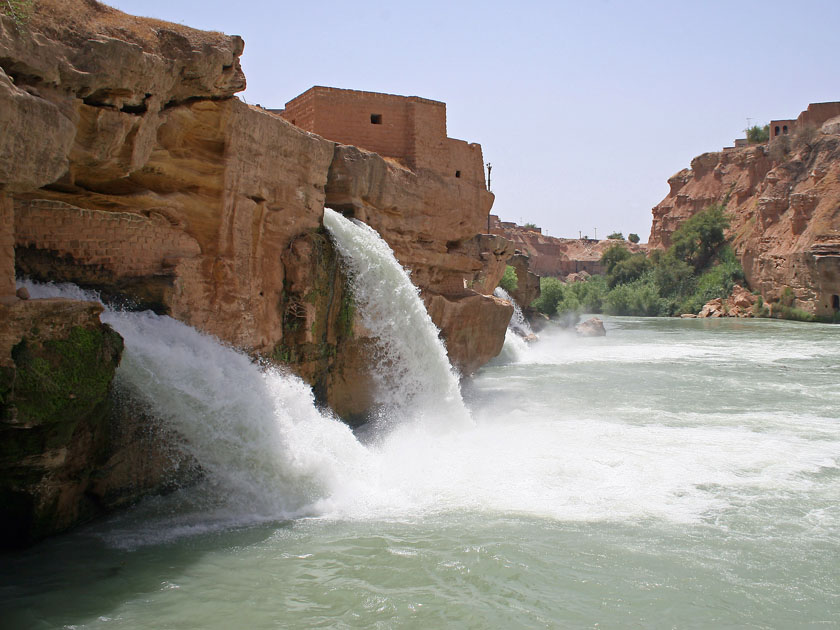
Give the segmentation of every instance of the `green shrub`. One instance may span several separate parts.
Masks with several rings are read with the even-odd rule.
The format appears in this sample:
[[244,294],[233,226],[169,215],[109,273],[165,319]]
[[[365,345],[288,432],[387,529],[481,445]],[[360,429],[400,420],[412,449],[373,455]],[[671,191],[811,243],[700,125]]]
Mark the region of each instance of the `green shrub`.
[[590,277],[590,278],[584,282],[573,283],[567,286],[567,290],[574,294],[577,299],[582,311],[590,313],[601,313],[603,309],[603,303],[609,291],[606,278],[600,275]]
[[605,269],[607,274],[610,274],[618,263],[627,259],[633,254],[625,247],[617,244],[613,244],[606,249],[603,253],[600,260],[601,263]]
[[614,264],[611,270],[607,275],[607,281],[610,288],[614,287],[619,284],[624,284],[632,282],[639,278],[650,269],[650,264],[644,252],[643,253],[632,254]]
[[540,277],[540,296],[532,302],[531,307],[550,317],[556,314],[557,310],[557,305],[565,296],[564,287],[564,283],[556,277]]
[[754,144],[768,142],[770,130],[769,124],[762,127],[755,125],[747,130],[746,134],[748,142]]
[[613,232],[607,236],[607,239],[612,240],[622,240],[623,242],[624,238],[623,233],[619,232]]
[[648,275],[631,283],[618,285],[609,292],[605,299],[605,312],[614,315],[657,316],[667,315],[669,310],[667,301],[660,296],[651,276]]
[[33,0],[0,0],[0,11],[12,18],[12,19],[19,28],[25,26],[28,22],[31,16]]
[[655,257],[654,279],[663,297],[671,297],[692,294],[696,287],[696,280],[693,267],[684,261],[677,259],[671,250]]
[[719,262],[708,268],[697,278],[693,291],[683,293],[684,299],[673,302],[676,309],[672,311],[673,314],[686,313],[697,313],[708,301],[720,298],[725,298],[730,295],[735,284],[744,282],[744,276],[743,269],[729,246],[725,246],[721,251],[718,258]]
[[516,291],[518,287],[518,280],[514,266],[507,265],[505,269],[504,274],[499,283],[500,287],[509,293]]
[[791,287],[787,286],[782,291],[780,297],[778,301],[782,306],[791,307],[793,306],[795,299],[795,295]]
[[640,242],[640,238],[638,234],[632,233],[630,233],[627,238],[628,241],[635,244]]
[[571,313],[580,313],[582,309],[581,305],[576,295],[571,291],[565,288],[563,296],[556,304],[556,314],[562,316]]
[[780,303],[772,306],[772,318],[806,322],[812,322],[816,320],[815,316],[808,312],[798,308],[784,305]]

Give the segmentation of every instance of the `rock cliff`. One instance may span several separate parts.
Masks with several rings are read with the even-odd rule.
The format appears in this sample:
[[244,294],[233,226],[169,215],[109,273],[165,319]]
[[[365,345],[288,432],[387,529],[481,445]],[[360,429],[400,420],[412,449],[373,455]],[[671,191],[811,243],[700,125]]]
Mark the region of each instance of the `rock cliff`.
[[494,215],[490,215],[489,226],[491,233],[499,235],[512,242],[516,249],[530,258],[529,270],[540,276],[564,277],[570,274],[584,271],[590,274],[602,274],[603,270],[600,260],[604,250],[617,243],[622,244],[634,253],[645,250],[645,245],[634,244],[627,241],[605,239],[599,240],[586,238],[580,239],[559,238],[543,234],[539,228],[534,229],[527,226],[520,226],[512,222],[504,222]]
[[[28,31],[2,17],[0,52],[7,124],[16,132],[0,140],[0,177],[5,195],[12,193],[17,270],[36,278],[69,280],[168,314],[248,350],[290,360],[311,383],[321,385],[319,395],[341,411],[345,402],[332,393],[332,358],[345,336],[338,324],[343,280],[319,223],[325,203],[366,221],[382,233],[427,299],[443,296],[454,311],[472,314],[453,318],[436,308],[445,339],[475,334],[478,344],[450,343],[451,360],[467,373],[499,352],[503,329],[497,330],[508,308],[489,297],[510,254],[501,238],[479,237],[493,198],[485,190],[420,169],[410,170],[389,159],[307,133],[267,111],[244,104],[232,95],[245,87],[238,59],[243,47],[242,39],[126,15],[94,2],[40,2]],[[479,309],[458,307],[461,299],[485,305]],[[317,283],[330,287],[330,291],[312,291]]]
[[840,125],[829,120],[820,129],[804,127],[791,138],[785,136],[768,143],[704,154],[692,160],[691,168],[683,170],[668,179],[671,189],[664,200],[654,207],[650,246],[668,247],[672,233],[681,222],[713,203],[724,203],[730,214],[733,245],[742,263],[749,288],[760,291],[765,301],[778,301],[787,286],[795,295],[795,306],[821,317],[832,318],[840,308],[840,220]]
[[[240,38],[127,15],[91,0],[39,0],[29,23],[22,28],[0,13],[0,287],[0,300],[30,324],[12,332],[5,320],[0,327],[16,338],[0,359],[12,361],[11,345],[52,343],[28,333],[31,329],[60,330],[60,326],[38,326],[44,308],[39,300],[19,301],[14,296],[14,272],[42,280],[69,281],[100,290],[105,299],[170,315],[249,352],[288,365],[312,385],[318,399],[349,420],[362,418],[370,400],[364,331],[354,325],[354,309],[337,256],[321,224],[325,205],[367,221],[387,239],[401,263],[408,267],[445,339],[452,362],[467,374],[500,352],[512,306],[491,296],[513,251],[505,239],[482,233],[494,197],[481,186],[421,168],[410,169],[393,160],[308,133],[269,111],[246,105],[233,95],[246,85],[238,60],[244,45]],[[106,468],[128,479],[135,463],[123,447],[132,441],[132,430],[123,426],[120,456],[112,447]],[[120,479],[98,478],[96,491],[106,505],[131,499]],[[85,511],[70,499],[51,531],[83,517]],[[137,485],[147,487],[161,476],[151,472]]]

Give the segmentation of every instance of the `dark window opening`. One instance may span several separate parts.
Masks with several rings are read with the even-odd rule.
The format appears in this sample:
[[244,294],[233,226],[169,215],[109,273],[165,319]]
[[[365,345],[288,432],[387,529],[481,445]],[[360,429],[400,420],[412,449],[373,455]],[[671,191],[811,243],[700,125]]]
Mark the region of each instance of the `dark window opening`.
[[787,134],[788,132],[788,126],[786,125],[784,126],[783,127],[783,134]]
[[456,170],[455,175],[456,178],[460,178],[461,176],[461,172],[460,170]]
[[832,308],[836,311],[840,311],[840,295],[836,294],[832,296]]
[[775,126],[774,131],[774,135],[776,135],[776,136],[780,134],[780,128],[779,126]]
[[291,121],[293,125],[296,125],[296,119],[292,119],[292,121]]
[[382,115],[380,114],[371,114],[370,118],[371,124],[381,125],[382,123]]

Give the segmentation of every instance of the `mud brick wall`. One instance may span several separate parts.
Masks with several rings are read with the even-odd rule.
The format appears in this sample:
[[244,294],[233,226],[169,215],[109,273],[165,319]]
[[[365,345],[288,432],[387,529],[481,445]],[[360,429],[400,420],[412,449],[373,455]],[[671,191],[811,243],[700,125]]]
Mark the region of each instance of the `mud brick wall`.
[[441,102],[414,96],[403,96],[315,86],[286,104],[285,109],[276,113],[296,125],[338,143],[356,146],[386,157],[396,158],[412,169],[426,169],[445,177],[459,179],[474,186],[485,187],[483,155],[480,145],[446,137],[446,105]]

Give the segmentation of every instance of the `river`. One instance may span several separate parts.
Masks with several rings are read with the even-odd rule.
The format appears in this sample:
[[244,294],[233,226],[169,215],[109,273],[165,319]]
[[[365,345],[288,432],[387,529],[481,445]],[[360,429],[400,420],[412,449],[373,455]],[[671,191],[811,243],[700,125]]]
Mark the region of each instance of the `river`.
[[[509,342],[502,357],[461,385],[470,423],[416,420],[359,441],[338,422],[307,410],[305,386],[276,373],[265,380],[285,408],[297,401],[295,429],[283,428],[278,456],[294,462],[258,477],[266,496],[301,494],[260,504],[260,489],[241,491],[246,500],[207,504],[194,487],[3,558],[0,597],[4,628],[536,628],[810,628],[840,625],[840,326],[760,320],[689,320],[607,317],[607,337],[581,339],[559,328],[548,328],[530,348]],[[215,354],[213,362],[236,361],[231,350],[168,320],[183,349],[192,344]],[[243,405],[256,415],[264,412],[250,390]],[[222,459],[216,466],[247,466]],[[191,380],[195,396],[207,395]],[[247,361],[231,369],[248,372]]]

